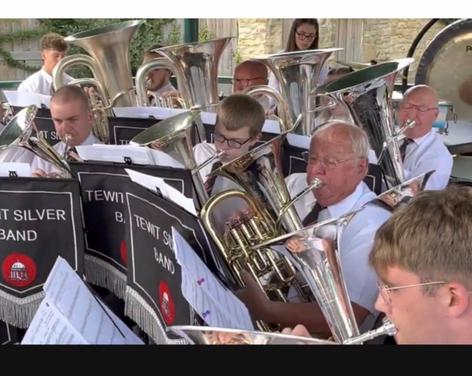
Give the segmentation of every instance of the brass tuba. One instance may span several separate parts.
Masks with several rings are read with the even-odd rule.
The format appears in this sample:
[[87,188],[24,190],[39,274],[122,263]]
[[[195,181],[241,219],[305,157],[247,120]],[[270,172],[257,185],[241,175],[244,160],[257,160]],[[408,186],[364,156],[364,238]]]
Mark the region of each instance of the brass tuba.
[[303,116],[302,124],[299,129],[299,133],[309,136],[312,132],[314,125],[313,98],[311,94],[317,89],[323,67],[333,52],[341,50],[340,48],[332,48],[328,49],[310,50],[279,53],[265,56],[257,57],[253,59],[264,64],[272,71],[279,83],[280,91],[280,95],[284,101],[280,101],[278,93],[271,87],[262,85],[248,89],[244,92],[249,95],[260,94],[265,94],[273,97],[284,115],[288,108],[289,117],[282,118],[290,128],[301,113]]
[[34,154],[58,167],[62,172],[63,177],[71,178],[71,173],[69,165],[66,159],[57,152],[44,138],[41,134],[36,132],[34,121],[37,111],[37,107],[33,105],[21,109],[10,121],[0,133],[0,151],[12,147],[22,147],[34,153]]
[[111,106],[135,106],[137,102],[134,90],[133,81],[129,59],[129,44],[138,27],[145,21],[139,20],[134,20],[101,27],[69,36],[65,38],[66,42],[83,48],[89,55],[79,54],[68,56],[61,60],[53,70],[53,83],[56,90],[64,85],[63,74],[69,67],[76,65],[84,65],[92,71],[94,78],[80,79],[73,80],[70,84],[91,85],[95,87],[97,92],[93,110],[99,113],[98,127],[93,130],[101,140],[107,141],[108,137],[108,128],[105,121],[107,115],[111,115]]
[[398,60],[375,65],[347,74],[339,79],[318,88],[318,96],[329,96],[335,103],[345,107],[353,122],[365,130],[369,138],[370,144],[379,159],[379,163],[390,180],[391,186],[395,186],[404,181],[403,165],[399,148],[399,141],[404,137],[403,133],[406,128],[413,126],[410,122],[401,130],[395,129],[394,122],[392,96],[396,74],[414,61],[410,58]]
[[138,99],[138,104],[144,106],[148,105],[148,101],[146,95],[146,78],[149,71],[161,68],[170,70],[176,75],[178,88],[186,108],[198,106],[203,108],[215,105],[219,102],[218,91],[218,68],[220,57],[232,38],[227,37],[214,40],[163,47],[155,50],[153,50],[167,57],[154,59],[143,65],[139,68],[136,77],[136,88]]

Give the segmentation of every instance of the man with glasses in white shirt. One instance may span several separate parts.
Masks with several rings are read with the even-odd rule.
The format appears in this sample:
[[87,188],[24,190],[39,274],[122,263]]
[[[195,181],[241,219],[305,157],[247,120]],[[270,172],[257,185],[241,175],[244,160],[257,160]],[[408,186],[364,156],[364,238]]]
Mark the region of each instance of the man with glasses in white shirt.
[[[368,169],[368,158],[369,144],[367,136],[362,129],[352,124],[339,121],[332,121],[317,128],[312,136],[306,174],[296,174],[285,179],[292,198],[307,187],[307,183],[318,177],[323,183],[322,187],[313,190],[312,194],[307,194],[295,204],[295,208],[304,225],[339,217],[366,205],[364,209],[355,214],[344,229],[339,239],[340,257],[346,285],[356,318],[363,331],[372,328],[377,315],[374,305],[377,294],[377,280],[374,270],[368,265],[368,257],[377,228],[388,219],[391,213],[382,207],[368,203],[377,197],[363,181]],[[255,280],[246,275],[244,276],[247,288],[241,291],[239,295],[248,308],[253,318],[284,326],[292,326],[300,322],[308,327],[310,332],[329,337],[330,331],[319,306],[316,302],[302,303],[283,303],[269,300],[260,290]],[[323,208],[314,219],[312,215],[317,206]],[[294,251],[288,242],[288,248]]]
[[401,103],[398,110],[398,117],[400,125],[404,125],[408,121],[415,121],[414,126],[406,130],[404,143],[400,147],[401,153],[404,158],[403,163],[405,175],[406,179],[414,177],[432,170],[435,170],[427,182],[425,189],[430,190],[440,190],[445,188],[449,181],[452,169],[453,162],[452,157],[440,137],[432,128],[433,124],[439,113],[438,102],[438,98],[435,90],[427,85],[416,85],[405,92]]

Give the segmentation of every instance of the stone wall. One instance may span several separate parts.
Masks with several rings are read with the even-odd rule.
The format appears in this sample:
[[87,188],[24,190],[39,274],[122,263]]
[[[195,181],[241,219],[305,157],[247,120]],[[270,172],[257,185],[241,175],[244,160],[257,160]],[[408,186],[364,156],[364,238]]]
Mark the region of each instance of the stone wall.
[[[360,46],[348,46],[352,48],[361,48],[361,61],[367,62],[374,59],[380,62],[392,59],[406,57],[411,44],[422,28],[430,20],[426,19],[364,19],[363,22],[359,22],[360,32],[362,36],[359,41]],[[282,35],[284,33],[283,26],[284,20],[278,19],[239,19],[239,27],[238,50],[241,60],[260,54],[277,52],[284,48],[285,41]],[[340,19],[320,19],[320,48],[339,47],[347,46],[336,46],[337,35]],[[426,34],[417,48],[414,56],[415,62],[410,68],[410,81],[414,80],[417,64],[426,46],[446,24],[438,21]]]

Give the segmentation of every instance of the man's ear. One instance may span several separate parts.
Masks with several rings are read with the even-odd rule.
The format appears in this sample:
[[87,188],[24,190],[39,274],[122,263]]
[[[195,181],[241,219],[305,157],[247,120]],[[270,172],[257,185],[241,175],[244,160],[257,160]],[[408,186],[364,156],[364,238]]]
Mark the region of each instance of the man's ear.
[[447,307],[447,314],[452,317],[457,317],[461,316],[464,312],[470,309],[471,303],[471,297],[469,292],[465,286],[460,283],[456,282],[451,282],[446,285],[447,291],[440,295],[441,303]]
[[361,157],[359,161],[359,173],[366,174],[368,170],[368,166],[369,162],[368,163],[368,158]]

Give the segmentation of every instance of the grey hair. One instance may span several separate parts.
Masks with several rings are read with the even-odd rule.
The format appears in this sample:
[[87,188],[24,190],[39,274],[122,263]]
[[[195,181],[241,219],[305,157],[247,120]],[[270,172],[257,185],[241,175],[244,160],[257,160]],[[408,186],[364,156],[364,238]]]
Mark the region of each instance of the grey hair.
[[332,128],[341,128],[347,130],[349,134],[353,152],[360,157],[368,159],[368,157],[370,146],[367,134],[363,129],[351,123],[346,122],[337,120],[333,120],[326,123],[316,128],[312,135],[312,139],[321,133],[327,131]]

